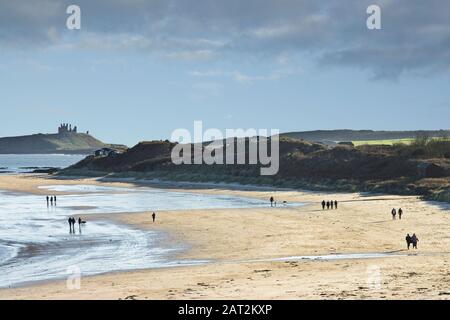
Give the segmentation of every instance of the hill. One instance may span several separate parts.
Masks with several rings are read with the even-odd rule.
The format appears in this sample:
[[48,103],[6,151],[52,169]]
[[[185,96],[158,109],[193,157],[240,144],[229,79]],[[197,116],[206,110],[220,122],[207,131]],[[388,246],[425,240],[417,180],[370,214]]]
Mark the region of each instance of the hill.
[[[24,136],[0,138],[0,154],[89,154],[98,149],[106,147],[112,147],[112,145],[104,143],[88,134],[84,133],[68,132],[70,133],[48,134],[37,134]],[[124,148],[124,146],[115,146]]]
[[346,141],[359,141],[382,140],[413,139],[424,136],[431,137],[450,137],[450,130],[428,130],[406,131],[384,131],[362,130],[318,130],[314,131],[292,132],[286,133],[279,135],[282,137],[298,139],[302,139],[310,141],[329,143]]
[[359,147],[346,146],[344,145],[331,148],[323,144],[288,138],[280,138],[280,170],[275,176],[260,176],[260,167],[256,165],[174,165],[171,160],[171,151],[176,144],[166,141],[142,142],[122,154],[111,157],[97,157],[91,156],[63,171],[63,174],[88,175],[103,175],[108,174],[113,176],[193,182],[223,182],[307,189],[311,190],[354,191],[366,191],[421,195],[428,198],[450,201],[450,140],[433,140],[414,143],[410,145],[378,146],[367,145]]

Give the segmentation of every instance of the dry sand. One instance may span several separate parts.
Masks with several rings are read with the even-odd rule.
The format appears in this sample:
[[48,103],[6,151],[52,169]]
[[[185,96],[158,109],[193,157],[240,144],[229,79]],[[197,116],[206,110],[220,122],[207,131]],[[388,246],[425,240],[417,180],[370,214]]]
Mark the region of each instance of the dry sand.
[[[189,191],[240,195],[267,199],[273,195],[279,203],[277,208],[166,211],[158,212],[156,224],[151,223],[151,213],[128,213],[98,216],[97,219],[112,219],[143,229],[167,230],[173,242],[189,243],[190,249],[182,254],[182,258],[204,259],[213,260],[209,265],[155,269],[113,273],[82,278],[80,290],[68,290],[65,281],[54,281],[20,288],[0,290],[0,299],[288,299],[450,299],[450,213],[448,205],[421,201],[415,197],[385,196],[364,196],[357,194],[326,194],[290,191],[248,191],[216,189],[192,189]],[[36,176],[0,176],[0,189],[38,193],[42,193],[38,186],[56,184],[101,184],[94,179],[57,180]],[[381,253],[392,252],[400,256],[372,259],[319,261],[249,262],[255,259],[270,259],[280,257],[342,253]],[[419,238],[419,251],[406,251],[405,234],[415,232]],[[323,199],[336,199],[340,202],[338,210],[322,210],[319,204]],[[389,213],[393,207],[404,209],[403,219],[393,221]],[[283,207],[282,201],[307,202],[305,206],[293,208]],[[105,183],[109,185],[131,186],[131,183]]]

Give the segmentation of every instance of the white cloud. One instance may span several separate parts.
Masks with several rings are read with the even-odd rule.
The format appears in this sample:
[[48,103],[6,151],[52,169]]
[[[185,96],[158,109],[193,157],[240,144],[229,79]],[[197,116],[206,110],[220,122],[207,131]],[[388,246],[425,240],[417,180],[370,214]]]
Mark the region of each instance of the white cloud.
[[199,78],[229,78],[239,83],[246,84],[250,84],[259,81],[272,81],[279,80],[286,77],[296,74],[298,74],[301,72],[296,68],[289,69],[288,67],[284,69],[279,69],[275,70],[268,74],[264,75],[251,75],[244,73],[240,71],[234,71],[210,70],[201,71],[195,70],[189,72],[189,75]]
[[181,51],[169,52],[165,54],[166,57],[171,59],[182,60],[190,60],[188,61],[197,60],[209,60],[213,59],[216,55],[217,54],[213,51],[209,50],[195,50],[191,51]]

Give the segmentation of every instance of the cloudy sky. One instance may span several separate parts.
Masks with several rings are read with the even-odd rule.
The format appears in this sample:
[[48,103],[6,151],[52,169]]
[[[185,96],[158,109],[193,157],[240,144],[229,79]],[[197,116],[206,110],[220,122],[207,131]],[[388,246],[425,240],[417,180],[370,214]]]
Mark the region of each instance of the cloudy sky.
[[[285,131],[350,128],[355,129],[449,129],[450,103],[450,2],[439,0],[183,0],[70,0],[0,0],[0,137],[39,132],[54,132],[60,122],[71,122],[105,141],[132,145],[141,140],[168,138],[176,128],[192,129],[194,120],[203,120],[206,127],[225,128],[275,128]],[[370,30],[366,28],[367,7],[373,4],[381,6],[382,30]],[[66,9],[71,3],[81,7],[81,30],[68,30],[66,26]]]

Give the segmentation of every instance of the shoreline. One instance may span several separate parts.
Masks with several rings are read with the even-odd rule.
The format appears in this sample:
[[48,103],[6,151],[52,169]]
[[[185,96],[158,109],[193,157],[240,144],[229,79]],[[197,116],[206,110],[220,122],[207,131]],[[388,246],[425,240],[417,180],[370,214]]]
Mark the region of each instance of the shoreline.
[[[113,272],[82,278],[82,289],[73,291],[65,288],[65,281],[52,281],[22,288],[0,290],[0,299],[123,299],[132,295],[137,299],[265,299],[354,299],[359,298],[390,299],[426,299],[431,298],[448,299],[446,292],[450,291],[447,268],[450,264],[449,248],[450,216],[447,208],[412,197],[386,195],[380,196],[345,193],[333,194],[340,204],[338,210],[321,210],[318,204],[328,193],[289,191],[221,190],[190,189],[191,192],[240,195],[268,199],[268,194],[289,202],[310,202],[302,207],[195,210],[175,210],[158,212],[156,224],[150,223],[150,212],[107,214],[98,216],[144,230],[159,230],[168,232],[169,241],[184,241],[191,249],[181,254],[181,258],[214,260],[214,263],[198,266],[189,266]],[[402,255],[397,257],[330,261],[295,261],[295,256],[347,253],[398,251],[405,254],[404,233],[413,231],[418,233],[420,239],[418,255]],[[55,179],[16,177],[15,185],[0,176],[0,189],[6,184],[23,191],[36,191],[36,184],[55,184]],[[367,289],[367,269],[374,265],[381,268],[383,283],[380,289]],[[81,180],[60,180],[59,184],[93,184],[126,186],[132,184],[121,182],[102,182],[85,179]],[[403,220],[392,221],[389,213],[392,206],[402,206],[406,213]],[[263,261],[263,260],[292,257],[284,261]],[[261,260],[250,263],[246,260],[255,259]]]
[[154,180],[158,184],[163,184],[172,185],[183,184],[183,189],[192,185],[203,186],[215,188],[223,188],[231,189],[238,188],[244,191],[247,186],[250,188],[267,189],[285,189],[289,190],[337,193],[359,193],[388,194],[408,196],[418,196],[425,200],[437,201],[450,203],[450,195],[448,192],[449,182],[448,178],[425,178],[417,180],[410,177],[406,177],[398,178],[392,181],[388,179],[378,180],[330,179],[323,178],[314,180],[306,178],[292,179],[288,178],[280,179],[266,180],[255,183],[253,178],[244,178],[231,177],[228,175],[220,175],[213,179],[206,179],[196,174],[177,174],[171,175],[170,173],[163,170],[152,172],[136,172],[132,171],[120,172],[94,171],[83,169],[71,169],[69,168],[55,174],[70,177],[93,177],[111,179],[141,180],[148,181]]

